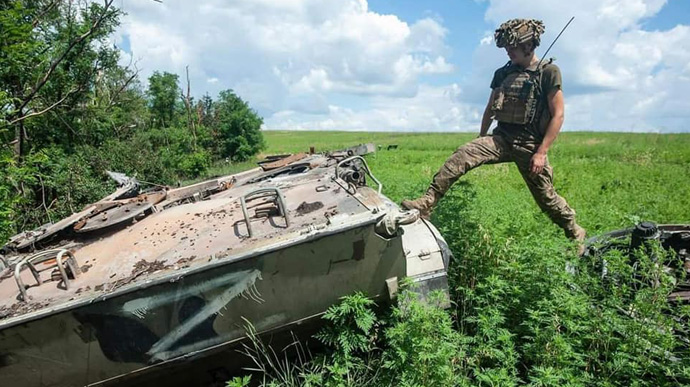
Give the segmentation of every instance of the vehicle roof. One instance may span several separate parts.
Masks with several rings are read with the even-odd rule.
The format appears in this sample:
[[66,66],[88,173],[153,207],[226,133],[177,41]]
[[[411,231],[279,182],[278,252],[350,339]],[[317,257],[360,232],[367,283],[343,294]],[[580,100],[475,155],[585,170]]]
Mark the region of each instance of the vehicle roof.
[[[42,247],[39,251],[50,249],[67,249],[74,255],[79,267],[79,275],[69,282],[68,291],[59,287],[59,281],[48,281],[37,287],[29,269],[20,273],[23,283],[31,285],[27,290],[28,300],[22,301],[13,270],[7,268],[0,273],[0,329],[63,310],[160,283],[178,279],[193,273],[241,259],[247,259],[264,253],[368,223],[373,223],[382,216],[383,202],[375,190],[365,186],[355,190],[341,179],[333,179],[337,159],[324,155],[306,155],[290,165],[302,165],[295,169],[289,165],[266,172],[261,168],[196,184],[194,187],[224,187],[203,200],[176,205],[168,198],[151,207],[152,212],[140,220],[128,221],[124,227],[84,234],[76,233]],[[249,236],[241,198],[260,188],[277,188],[283,197],[289,222],[280,213],[280,206],[271,191],[245,198],[253,236]],[[7,256],[15,263],[37,252],[33,251]],[[170,190],[167,197],[174,198],[176,190]],[[50,272],[45,272],[42,279],[50,278]]]

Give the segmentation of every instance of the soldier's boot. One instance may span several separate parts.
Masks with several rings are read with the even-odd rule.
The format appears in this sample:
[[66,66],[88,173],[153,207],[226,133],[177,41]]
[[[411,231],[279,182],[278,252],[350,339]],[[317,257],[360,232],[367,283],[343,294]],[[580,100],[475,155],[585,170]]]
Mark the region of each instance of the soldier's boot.
[[418,210],[420,214],[420,217],[426,220],[430,220],[431,213],[434,207],[440,199],[442,195],[440,195],[437,191],[430,187],[424,195],[416,199],[412,200],[403,200],[401,203],[402,207],[409,210],[414,209]]
[[573,221],[573,222],[567,225],[564,229],[565,233],[568,238],[577,242],[577,248],[578,256],[582,256],[584,254],[585,248],[584,242],[586,237],[586,230]]
[[423,219],[429,220],[433,208],[441,198],[451,187],[456,181],[468,171],[480,165],[490,162],[497,162],[501,160],[502,154],[508,146],[498,137],[481,137],[461,146],[447,159],[434,176],[430,185],[425,194],[420,198],[413,200],[405,200],[401,203],[404,208],[409,209],[417,209]]

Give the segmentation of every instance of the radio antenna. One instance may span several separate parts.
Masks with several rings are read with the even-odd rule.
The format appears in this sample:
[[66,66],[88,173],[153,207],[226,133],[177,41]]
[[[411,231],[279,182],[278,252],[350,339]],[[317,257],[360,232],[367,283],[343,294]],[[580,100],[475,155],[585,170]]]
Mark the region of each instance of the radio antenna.
[[538,64],[537,69],[539,69],[541,64],[543,60],[547,55],[548,53],[555,43],[575,18],[573,15],[563,28],[547,49],[544,54],[540,60]]

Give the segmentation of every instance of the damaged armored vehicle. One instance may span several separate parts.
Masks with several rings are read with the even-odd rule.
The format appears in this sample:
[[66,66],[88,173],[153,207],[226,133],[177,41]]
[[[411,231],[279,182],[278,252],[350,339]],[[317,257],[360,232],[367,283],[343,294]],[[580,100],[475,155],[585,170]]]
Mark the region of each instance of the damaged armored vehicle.
[[[641,250],[652,257],[658,265],[663,265],[664,272],[671,273],[685,273],[676,277],[673,290],[668,296],[668,301],[673,304],[687,304],[690,300],[690,225],[658,225],[652,222],[645,221],[637,224],[633,227],[611,232],[587,240],[587,248],[585,256],[592,259],[597,265],[602,277],[608,277],[607,262],[603,257],[607,251],[615,250],[627,254],[631,265],[636,269],[636,254]],[[674,259],[665,261],[654,255],[654,246],[658,246],[665,251],[671,252]]]
[[[296,154],[271,157],[252,170],[179,188],[159,187],[144,190],[134,177],[111,174],[121,185],[113,194],[62,220],[12,237],[0,254],[0,386],[58,386],[130,384],[154,374],[188,376],[179,372],[180,366],[202,359],[201,368],[218,366],[205,360],[213,354],[231,351],[245,336],[247,321],[260,333],[289,331],[318,318],[341,297],[360,290],[381,304],[394,297],[400,280],[410,278],[422,296],[433,290],[447,291],[446,270],[451,253],[435,227],[419,218],[416,211],[403,211],[382,194],[382,186],[369,169],[361,154],[374,150],[371,144],[344,151],[325,154]],[[207,369],[208,374],[219,373],[219,369]]]

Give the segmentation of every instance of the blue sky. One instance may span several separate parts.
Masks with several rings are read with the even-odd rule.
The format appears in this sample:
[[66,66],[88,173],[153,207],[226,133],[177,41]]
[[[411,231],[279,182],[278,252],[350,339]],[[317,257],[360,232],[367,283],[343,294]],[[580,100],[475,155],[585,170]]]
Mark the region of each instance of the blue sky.
[[273,0],[234,1],[214,0],[149,2],[122,0],[121,7],[128,13],[113,42],[123,50],[123,63],[133,58],[145,79],[155,70],[184,74],[184,66],[189,66],[193,92],[197,96],[226,89],[233,89],[262,115],[267,129],[375,130],[386,131],[476,131],[489,92],[490,75],[508,59],[502,50],[496,48],[490,36],[499,23],[513,17],[531,17],[543,20],[548,27],[540,50],[544,50],[572,14],[576,19],[551,52],[562,71],[566,104],[565,130],[645,131],[664,132],[688,131],[690,100],[686,96],[690,83],[690,0],[571,0],[565,3],[548,0],[440,0],[422,1],[398,0]]
[[669,0],[659,12],[658,14],[643,21],[643,25],[647,28],[653,30],[659,30],[669,29],[679,25],[687,25],[690,21],[690,1],[684,0]]
[[[451,50],[447,56],[450,61],[458,64],[458,73],[436,78],[443,78],[446,82],[452,78],[468,74],[468,66],[463,66],[463,60],[471,54],[479,40],[484,36],[486,32],[497,28],[484,20],[484,14],[488,6],[486,2],[471,0],[435,0],[423,1],[401,0],[375,0],[368,2],[371,10],[377,12],[396,15],[408,23],[413,23],[423,18],[430,17],[439,21],[448,30],[447,43]],[[433,78],[430,82],[434,82]]]

